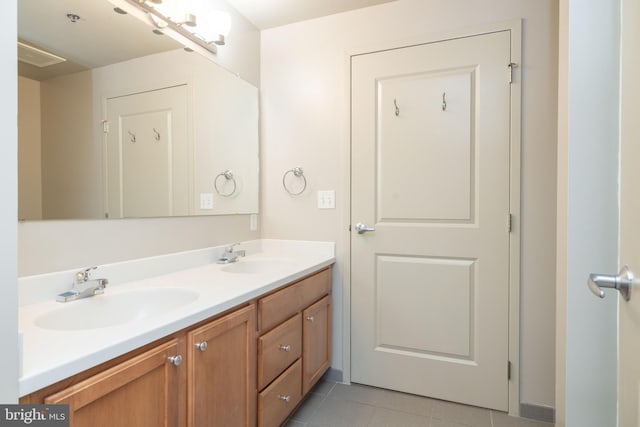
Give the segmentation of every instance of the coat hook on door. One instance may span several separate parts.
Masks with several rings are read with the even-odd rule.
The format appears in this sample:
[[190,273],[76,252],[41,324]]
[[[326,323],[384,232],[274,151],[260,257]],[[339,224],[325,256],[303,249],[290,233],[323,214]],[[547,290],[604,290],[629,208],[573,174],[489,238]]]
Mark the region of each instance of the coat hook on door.
[[160,135],[159,131],[158,131],[154,128],[153,127],[153,131],[155,135],[154,136],[155,141],[159,142],[160,140]]
[[135,143],[136,141],[136,137],[135,133],[134,133],[129,130],[130,131],[127,131],[130,136],[131,139],[130,140],[131,143]]
[[396,116],[399,116],[400,112],[399,107],[398,107],[396,99],[394,99],[395,113]]
[[446,92],[443,92],[442,97],[442,111],[446,111],[447,106],[446,97]]

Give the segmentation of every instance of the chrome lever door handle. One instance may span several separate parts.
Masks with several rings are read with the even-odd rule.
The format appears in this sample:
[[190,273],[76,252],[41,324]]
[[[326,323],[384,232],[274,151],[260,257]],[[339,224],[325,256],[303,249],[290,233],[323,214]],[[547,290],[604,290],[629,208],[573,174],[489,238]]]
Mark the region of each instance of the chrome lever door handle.
[[597,296],[604,299],[605,294],[603,288],[611,288],[619,290],[625,301],[630,301],[631,286],[634,282],[634,276],[632,271],[625,265],[617,275],[610,275],[593,273],[589,275],[588,284],[590,290]]
[[373,227],[369,227],[362,223],[357,223],[355,226],[355,230],[356,230],[358,234],[362,234],[366,232],[371,232],[375,231],[375,228]]

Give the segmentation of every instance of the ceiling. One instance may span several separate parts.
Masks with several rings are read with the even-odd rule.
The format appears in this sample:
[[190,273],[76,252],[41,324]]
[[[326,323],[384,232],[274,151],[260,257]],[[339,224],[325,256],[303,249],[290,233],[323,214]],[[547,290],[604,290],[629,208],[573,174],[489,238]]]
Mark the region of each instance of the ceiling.
[[306,20],[385,3],[396,0],[225,0],[234,8],[243,15],[257,27],[262,30]]
[[[117,14],[113,10],[113,4],[106,0],[19,0],[18,5],[18,39],[30,45],[66,58],[67,62],[40,68],[18,61],[19,74],[37,80],[41,80],[90,68],[98,67],[180,47],[177,43],[168,37],[163,37],[152,34],[148,26],[142,24],[134,16]],[[229,4],[261,30],[374,5],[396,0],[225,0]],[[74,23],[66,16],[70,13],[79,15],[79,19]]]
[[[20,61],[18,63],[18,74],[37,80],[41,80],[90,68],[98,67],[180,47],[172,38],[154,35],[148,26],[142,24],[136,17],[114,13],[112,4],[105,0],[19,0],[18,5],[18,39],[30,45],[66,58],[66,62],[43,68],[35,67]],[[73,23],[67,16],[68,13],[77,14],[80,19]]]

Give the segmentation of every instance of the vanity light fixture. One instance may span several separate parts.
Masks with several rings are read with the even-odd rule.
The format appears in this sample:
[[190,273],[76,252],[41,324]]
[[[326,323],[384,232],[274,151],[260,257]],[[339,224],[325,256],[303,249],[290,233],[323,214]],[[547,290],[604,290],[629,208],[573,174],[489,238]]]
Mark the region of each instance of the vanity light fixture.
[[[135,15],[145,20],[152,26],[154,34],[166,34],[182,43],[187,51],[195,48],[184,42],[184,38],[210,53],[217,54],[217,46],[225,45],[225,39],[229,32],[232,18],[225,12],[211,9],[207,6],[207,0],[192,0],[188,1],[164,0],[122,0],[127,4],[133,6],[146,16],[141,17],[139,13]],[[118,2],[111,0],[112,3],[122,3],[122,1]]]

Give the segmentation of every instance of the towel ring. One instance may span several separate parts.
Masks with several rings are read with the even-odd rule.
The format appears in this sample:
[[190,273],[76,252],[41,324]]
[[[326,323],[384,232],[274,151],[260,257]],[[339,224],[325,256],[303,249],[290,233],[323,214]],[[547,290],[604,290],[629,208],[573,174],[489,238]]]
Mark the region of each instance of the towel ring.
[[[302,168],[300,167],[295,167],[289,170],[284,173],[282,181],[284,189],[291,195],[296,196],[302,194],[305,190],[307,186],[307,181]],[[291,190],[286,184],[286,180],[289,174],[293,174],[294,177],[303,179],[303,185],[301,190],[296,192]]]
[[[225,197],[229,197],[235,194],[237,187],[237,183],[232,171],[228,169],[223,172],[219,173],[214,180],[214,187],[216,191],[220,196]],[[224,183],[231,181],[233,185],[232,191],[226,193],[221,190],[218,185],[219,179],[220,177],[224,177],[225,179]]]

